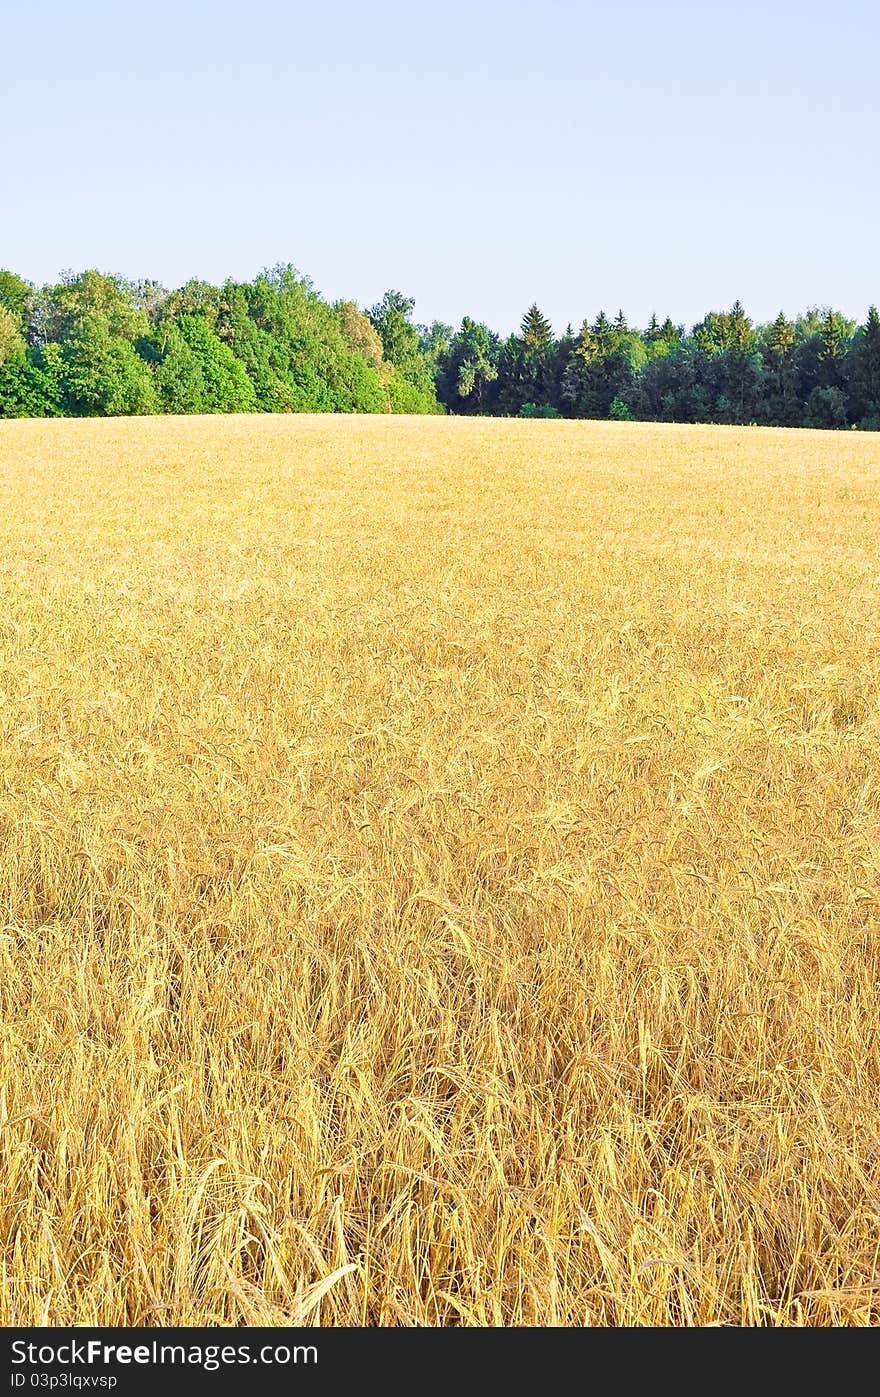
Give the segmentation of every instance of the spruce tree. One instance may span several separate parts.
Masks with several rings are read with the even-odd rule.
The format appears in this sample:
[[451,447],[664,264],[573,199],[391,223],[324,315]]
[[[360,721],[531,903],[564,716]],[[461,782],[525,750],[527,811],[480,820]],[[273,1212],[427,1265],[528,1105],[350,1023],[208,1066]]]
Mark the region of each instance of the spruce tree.
[[853,377],[861,415],[880,423],[880,315],[875,305],[871,306],[866,321],[853,348],[853,356],[855,361]]
[[546,318],[534,302],[525,315],[521,324],[520,339],[524,356],[528,359],[538,359],[545,355],[552,346],[553,340],[552,328]]
[[769,391],[766,395],[765,416],[784,425],[796,425],[802,415],[797,394],[797,371],[795,358],[796,328],[781,310],[778,316],[766,333],[766,353],[767,363],[766,380]]
[[607,353],[611,346],[612,332],[612,326],[603,309],[600,311],[592,327],[592,335],[597,345],[600,354]]
[[818,360],[821,386],[839,388],[843,389],[845,378],[845,361],[851,333],[846,321],[838,312],[828,309],[821,322]]
[[507,407],[517,412],[527,403],[548,404],[552,396],[552,365],[554,342],[551,325],[534,302],[523,318],[514,353],[513,393]]

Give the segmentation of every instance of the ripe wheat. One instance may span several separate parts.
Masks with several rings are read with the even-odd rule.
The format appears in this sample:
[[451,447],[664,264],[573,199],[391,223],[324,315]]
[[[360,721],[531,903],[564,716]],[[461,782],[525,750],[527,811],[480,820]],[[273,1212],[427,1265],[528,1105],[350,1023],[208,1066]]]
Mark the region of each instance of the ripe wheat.
[[0,1323],[171,1325],[864,1324],[880,1320],[880,440],[870,435],[554,422],[255,417],[0,423]]

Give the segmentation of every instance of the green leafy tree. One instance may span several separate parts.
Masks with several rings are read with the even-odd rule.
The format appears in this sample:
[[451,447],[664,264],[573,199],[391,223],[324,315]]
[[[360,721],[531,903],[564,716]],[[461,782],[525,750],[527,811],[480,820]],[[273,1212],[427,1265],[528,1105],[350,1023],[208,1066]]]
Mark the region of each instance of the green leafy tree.
[[8,270],[0,269],[0,309],[12,316],[18,333],[23,341],[27,339],[34,307],[34,287],[22,278]]
[[358,309],[357,305],[351,301],[340,302],[337,306],[343,338],[351,351],[361,355],[374,369],[379,375],[383,382],[388,382],[392,376],[393,366],[385,360],[382,339],[369,317]]
[[630,326],[622,310],[611,319],[603,310],[575,336],[570,327],[557,339],[536,303],[529,308],[517,333],[504,340],[468,316],[456,332],[439,321],[428,327],[413,324],[413,299],[391,290],[366,316],[353,301],[328,304],[293,266],[284,263],[245,283],[227,281],[222,287],[194,279],[170,292],[153,280],[131,281],[89,270],[38,289],[11,271],[0,271],[0,416],[169,412],[467,412],[699,422],[749,422],[880,428],[880,316],[874,306],[859,329],[836,311],[812,308],[792,322],[781,313],[773,323],[755,327],[738,301],[727,311],[710,311],[691,331],[653,314],[644,333]]
[[224,313],[223,320],[224,334],[238,361],[243,365],[254,388],[257,410],[265,412],[294,412],[298,399],[298,391],[294,382],[291,362],[294,351],[291,343],[272,328],[266,305],[256,299],[254,286],[227,282],[223,290]]
[[126,288],[132,305],[145,312],[151,325],[158,323],[163,316],[169,293],[159,282],[151,279],[144,279],[133,283],[126,283]]
[[[434,377],[434,364],[424,348],[419,330],[411,318],[415,301],[397,291],[389,290],[369,312],[369,319],[381,338],[384,358],[394,367],[397,375],[418,391],[423,401],[418,411],[435,413],[438,409]],[[416,401],[411,394],[406,394],[406,401],[412,405]]]
[[422,352],[435,372],[440,359],[448,352],[455,332],[452,326],[440,321],[435,321],[429,326],[419,327],[419,333],[420,345]]
[[40,343],[54,342],[64,343],[81,333],[84,323],[101,327],[112,338],[134,342],[149,335],[150,325],[146,312],[133,302],[129,285],[120,279],[91,270],[75,276],[65,276],[58,285],[46,289],[38,299],[37,318],[37,334]]
[[385,357],[395,368],[417,372],[421,362],[421,351],[418,331],[411,319],[415,303],[414,299],[394,290],[388,290],[380,301],[368,313],[369,318],[380,337]]
[[65,341],[62,348],[66,394],[72,410],[76,415],[142,415],[156,412],[159,406],[152,375],[149,368],[130,342],[112,334],[100,319],[86,316],[77,322],[74,331]]
[[64,377],[60,345],[49,345],[42,349],[33,349],[12,356],[0,365],[0,417],[13,418],[38,418],[63,416],[70,411],[65,399]]
[[168,322],[176,320],[183,316],[199,316],[213,326],[217,325],[226,309],[225,290],[198,279],[191,279],[180,288],[153,299],[156,319]]
[[24,354],[25,344],[20,320],[13,311],[0,304],[0,365],[10,358]]
[[816,386],[811,392],[808,399],[805,425],[809,427],[832,429],[840,429],[848,426],[847,403],[846,396],[840,388],[833,386]]
[[200,358],[175,323],[163,327],[153,343],[154,380],[162,411],[171,414],[198,414],[210,411],[204,375]]
[[244,367],[236,358],[231,348],[221,340],[216,330],[200,315],[182,315],[176,324],[180,335],[198,362],[204,387],[204,406],[201,410],[210,413],[243,413],[254,411],[256,407],[256,397],[253,386]]
[[265,410],[324,412],[381,412],[387,410],[388,395],[380,373],[346,342],[338,311],[320,298],[309,281],[287,264],[261,274],[252,284],[228,284],[224,289],[224,308],[217,331],[229,341],[235,354],[245,365],[256,391],[258,406]]
[[179,322],[164,326],[151,343],[155,353],[155,382],[163,411],[175,413],[241,413],[257,410],[256,392],[243,364],[237,360],[230,347],[220,339],[214,326],[198,314],[181,315]]

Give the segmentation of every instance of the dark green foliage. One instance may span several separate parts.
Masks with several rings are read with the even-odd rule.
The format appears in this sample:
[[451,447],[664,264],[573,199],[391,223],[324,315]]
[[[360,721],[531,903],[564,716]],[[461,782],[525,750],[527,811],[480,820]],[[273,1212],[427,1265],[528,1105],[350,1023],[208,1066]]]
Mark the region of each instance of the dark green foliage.
[[877,430],[880,422],[880,314],[875,306],[871,306],[864,326],[859,329],[851,344],[848,359],[848,371],[852,386],[854,414],[863,429]]
[[156,339],[141,347],[155,366],[154,377],[162,411],[171,414],[201,413],[207,411],[204,376],[199,358],[177,326],[173,324],[164,327]]
[[608,418],[614,401],[627,402],[635,398],[638,375],[648,362],[648,351],[641,336],[628,328],[621,312],[613,324],[603,311],[592,325],[585,321],[568,357],[561,384],[560,394],[570,414],[577,417]]
[[868,430],[880,429],[880,315],[873,305],[859,328],[833,309],[813,309],[791,321],[781,312],[771,324],[755,326],[738,300],[729,311],[710,311],[691,331],[654,315],[644,331],[630,326],[621,310],[612,318],[604,312],[557,337],[536,303],[527,310],[518,333],[505,339],[467,315],[457,331],[439,321],[426,328],[413,323],[414,300],[392,289],[366,314],[351,300],[329,305],[291,265],[281,265],[246,283],[228,281],[221,287],[194,279],[170,292],[153,280],[131,281],[90,270],[38,289],[10,271],[0,271],[0,416],[263,412],[465,413],[682,422],[754,423]]
[[436,372],[437,394],[441,402],[453,411],[478,413],[490,410],[494,404],[494,386],[498,380],[500,348],[498,338],[484,326],[465,316],[458,332],[451,336],[446,346],[438,355]]
[[534,302],[523,318],[519,336],[511,337],[505,344],[500,356],[499,371],[502,380],[497,400],[504,411],[517,414],[524,405],[551,405],[555,394],[555,366],[554,339],[551,326]]
[[789,426],[796,425],[803,415],[798,393],[798,378],[796,357],[797,327],[787,320],[782,311],[776,320],[764,331],[763,356],[764,376],[762,409],[761,416],[763,420]]
[[829,309],[823,318],[820,331],[820,343],[818,351],[818,363],[822,387],[836,388],[844,392],[846,381],[846,361],[848,348],[854,332],[854,326],[837,313]]
[[806,406],[805,425],[809,427],[824,428],[844,428],[848,425],[846,396],[840,387],[833,386],[817,386],[811,391]]
[[0,366],[0,417],[14,418],[63,416],[66,412],[61,351],[59,345],[50,345],[41,350],[30,350],[9,359]]

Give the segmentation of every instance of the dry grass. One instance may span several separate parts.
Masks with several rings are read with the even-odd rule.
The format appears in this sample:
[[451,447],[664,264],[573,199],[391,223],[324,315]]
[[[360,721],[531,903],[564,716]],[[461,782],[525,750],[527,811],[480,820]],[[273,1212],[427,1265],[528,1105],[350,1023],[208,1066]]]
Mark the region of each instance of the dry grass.
[[0,1322],[124,1324],[865,1324],[880,1320],[880,441],[852,434],[555,423],[253,418],[0,424]]

